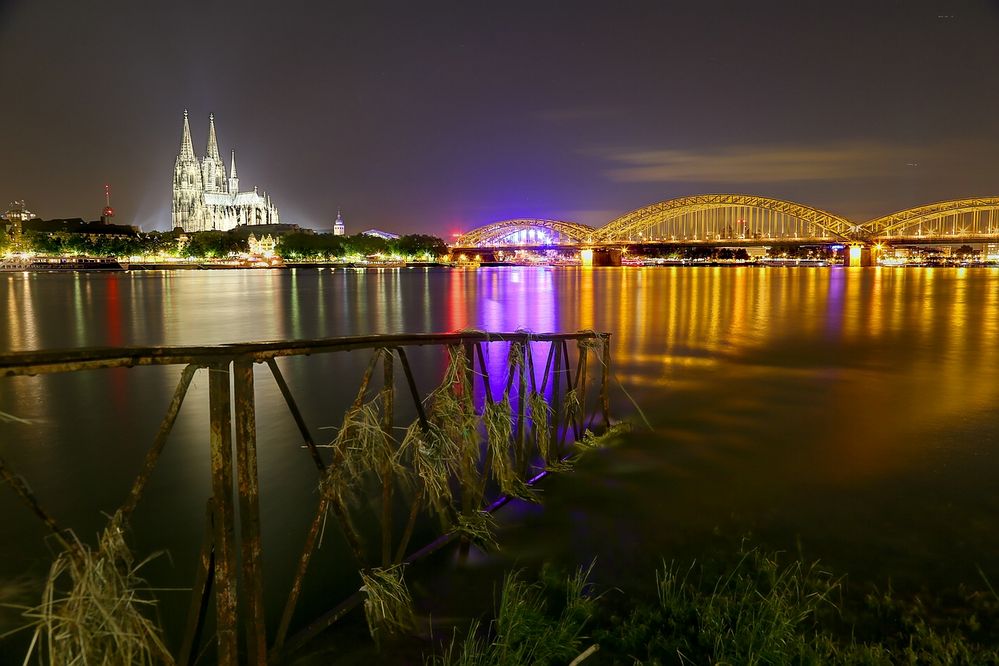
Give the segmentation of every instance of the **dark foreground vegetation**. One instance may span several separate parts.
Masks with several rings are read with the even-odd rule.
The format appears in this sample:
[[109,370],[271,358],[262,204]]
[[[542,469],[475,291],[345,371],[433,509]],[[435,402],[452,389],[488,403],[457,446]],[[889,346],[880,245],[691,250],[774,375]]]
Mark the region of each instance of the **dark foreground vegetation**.
[[427,663],[454,666],[584,663],[588,666],[605,664],[999,664],[999,597],[984,578],[981,591],[962,591],[953,599],[895,596],[891,590],[853,589],[844,579],[800,559],[779,557],[756,549],[742,549],[725,564],[665,562],[657,572],[649,572],[647,589],[634,595],[589,584],[587,570],[566,575],[546,568],[533,581],[518,573],[508,574],[498,594],[495,619],[484,623],[475,620],[465,633],[458,632]]

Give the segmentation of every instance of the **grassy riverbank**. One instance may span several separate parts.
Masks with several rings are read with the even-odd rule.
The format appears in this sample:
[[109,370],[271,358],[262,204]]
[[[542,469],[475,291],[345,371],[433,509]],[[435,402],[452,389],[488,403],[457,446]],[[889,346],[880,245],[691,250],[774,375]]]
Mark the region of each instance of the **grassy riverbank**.
[[999,663],[999,598],[984,578],[981,591],[961,590],[945,597],[897,596],[889,589],[862,588],[816,564],[745,548],[726,562],[665,562],[657,571],[648,573],[649,583],[644,593],[626,593],[589,584],[587,572],[559,573],[547,568],[531,579],[516,573],[508,574],[497,596],[497,613],[491,621],[473,621],[465,634],[459,631],[427,661],[436,665],[459,666],[534,664],[566,664],[585,654],[585,664],[980,664]]

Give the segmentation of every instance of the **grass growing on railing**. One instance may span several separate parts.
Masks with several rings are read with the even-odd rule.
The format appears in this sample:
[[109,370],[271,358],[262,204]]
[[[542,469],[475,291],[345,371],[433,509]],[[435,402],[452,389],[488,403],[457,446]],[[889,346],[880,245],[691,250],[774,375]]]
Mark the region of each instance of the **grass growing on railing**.
[[451,531],[473,543],[483,550],[493,550],[499,547],[495,535],[497,527],[497,523],[494,517],[486,511],[477,510],[468,513],[459,515],[457,520]]
[[[402,569],[371,569],[361,537],[371,531],[354,528],[354,513],[365,510],[360,501],[376,478],[381,486],[381,565],[402,562],[421,513],[439,516],[442,533],[451,533],[484,549],[496,548],[494,519],[482,510],[490,477],[504,494],[537,502],[537,493],[526,484],[532,461],[540,457],[546,469],[557,467],[558,451],[551,430],[552,415],[565,413],[565,427],[577,426],[583,407],[579,393],[574,389],[567,391],[559,405],[549,405],[543,394],[527,391],[525,346],[513,343],[507,357],[506,389],[496,402],[490,396],[480,414],[473,403],[474,376],[472,360],[465,345],[448,345],[448,362],[441,383],[426,397],[427,417],[409,425],[400,443],[389,428],[391,417],[385,411],[392,402],[391,387],[368,401],[366,394],[371,373],[380,358],[385,363],[390,357],[376,351],[355,401],[332,443],[333,461],[320,484],[326,505],[335,513],[356,556],[368,598],[366,605],[370,631],[376,638],[402,626],[391,619],[403,611],[379,612],[370,609],[392,609],[387,601],[410,598],[393,592],[389,579],[375,572],[392,571],[402,586]],[[392,542],[392,498],[397,487],[410,502],[400,538]],[[510,394],[515,379],[523,401],[515,410]],[[599,345],[582,346],[581,351],[597,350]],[[591,434],[587,433],[589,447],[597,445]],[[515,433],[514,420],[526,431]]]
[[429,424],[429,432],[424,432],[419,421],[415,421],[408,428],[400,446],[400,453],[417,480],[421,495],[412,501],[418,503],[422,500],[428,502],[428,509],[440,515],[446,515],[450,513],[453,497],[450,481],[453,470],[453,461],[457,459],[458,451],[456,443],[448,437],[434,424]]
[[115,514],[102,534],[96,550],[79,542],[68,543],[52,564],[45,585],[41,604],[23,612],[35,628],[25,663],[35,656],[40,664],[70,665],[83,664],[105,666],[120,664],[173,664],[173,660],[163,642],[160,626],[148,616],[154,609],[155,601],[144,596],[145,582],[137,573],[146,561],[136,563],[125,542],[121,515]]
[[532,437],[535,448],[544,464],[552,463],[552,454],[550,424],[553,410],[543,395],[533,390],[528,396],[527,402],[531,418]]
[[393,565],[389,567],[364,570],[360,572],[363,584],[362,589],[365,593],[364,609],[372,639],[379,643],[384,636],[392,636],[412,630],[415,622],[411,596],[403,578],[405,565]]
[[512,429],[511,406],[509,396],[505,395],[502,401],[486,404],[484,409],[483,418],[490,455],[491,465],[491,473],[498,483],[503,494],[511,494],[514,490],[517,476],[511,454]]

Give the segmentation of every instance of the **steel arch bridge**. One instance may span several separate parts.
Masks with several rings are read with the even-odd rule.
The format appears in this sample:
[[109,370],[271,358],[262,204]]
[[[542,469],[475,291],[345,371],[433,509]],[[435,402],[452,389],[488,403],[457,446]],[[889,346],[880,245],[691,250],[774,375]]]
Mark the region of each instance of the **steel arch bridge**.
[[565,244],[574,245],[593,241],[597,230],[592,227],[578,223],[558,220],[518,218],[490,223],[469,231],[456,239],[454,245],[458,247],[488,247],[508,245],[514,246],[533,245],[539,246]]
[[882,241],[934,241],[938,242],[968,240],[999,240],[999,197],[985,197],[951,200],[910,208],[868,221],[861,227],[871,239]]
[[597,230],[595,240],[602,243],[656,241],[661,242],[764,241],[849,241],[859,228],[845,218],[826,211],[793,202],[759,196],[734,194],[708,194],[676,198],[647,206],[625,214]]
[[456,239],[453,248],[529,249],[555,246],[578,247],[619,246],[647,243],[699,244],[716,246],[785,243],[849,243],[853,244],[900,243],[999,243],[999,197],[978,197],[944,201],[903,210],[858,224],[828,211],[789,201],[759,196],[736,194],[707,194],[670,199],[629,212],[599,228],[562,220],[519,218],[495,222],[478,227]]

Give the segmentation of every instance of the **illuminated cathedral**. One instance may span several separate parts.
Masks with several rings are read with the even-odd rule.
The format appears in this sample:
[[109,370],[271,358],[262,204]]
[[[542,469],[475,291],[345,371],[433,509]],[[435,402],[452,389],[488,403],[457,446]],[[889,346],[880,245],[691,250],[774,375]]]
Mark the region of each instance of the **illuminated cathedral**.
[[256,186],[250,191],[240,192],[233,150],[228,179],[226,175],[226,167],[220,156],[213,115],[211,115],[206,156],[199,162],[194,151],[186,109],[184,113],[181,147],[175,163],[172,206],[172,226],[188,232],[229,230],[239,225],[279,224],[279,212],[266,192],[258,193]]

